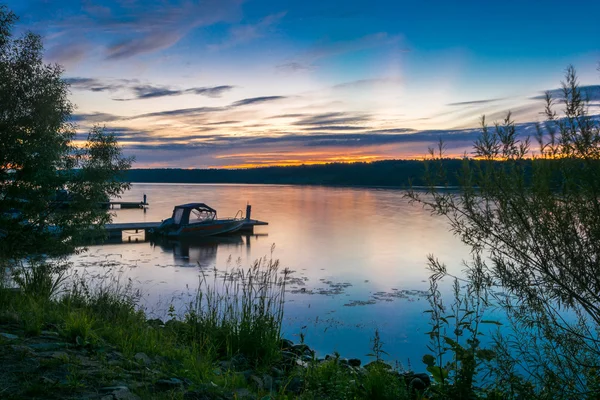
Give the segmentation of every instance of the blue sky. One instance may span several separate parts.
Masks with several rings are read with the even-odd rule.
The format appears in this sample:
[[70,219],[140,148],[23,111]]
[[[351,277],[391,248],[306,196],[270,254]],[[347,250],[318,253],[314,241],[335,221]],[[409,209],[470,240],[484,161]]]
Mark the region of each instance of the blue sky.
[[[600,1],[505,1],[501,2],[461,1],[385,1],[145,0],[10,0],[6,4],[21,17],[17,31],[31,30],[44,36],[47,60],[65,65],[65,77],[71,82],[71,99],[78,107],[74,118],[82,132],[99,122],[118,134],[126,153],[137,157],[136,167],[158,166],[196,168],[289,164],[421,157],[440,136],[447,141],[451,154],[463,154],[477,134],[477,122],[483,113],[493,122],[512,109],[517,122],[525,124],[539,120],[543,104],[533,98],[544,91],[558,87],[566,66],[573,63],[584,86],[600,85],[600,23]],[[590,86],[591,112],[599,112],[600,87]]]

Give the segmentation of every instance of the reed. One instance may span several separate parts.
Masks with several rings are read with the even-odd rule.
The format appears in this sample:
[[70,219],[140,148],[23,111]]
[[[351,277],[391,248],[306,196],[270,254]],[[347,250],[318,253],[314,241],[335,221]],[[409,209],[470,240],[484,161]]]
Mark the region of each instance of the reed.
[[213,270],[213,278],[211,283],[205,273],[201,274],[199,286],[195,300],[190,305],[185,321],[190,326],[192,336],[197,342],[211,346],[219,357],[242,356],[256,365],[267,364],[280,357],[280,342],[284,308],[286,279],[288,275],[288,269],[279,272],[279,261],[265,257],[256,261],[247,270],[238,266],[219,274],[218,270]]

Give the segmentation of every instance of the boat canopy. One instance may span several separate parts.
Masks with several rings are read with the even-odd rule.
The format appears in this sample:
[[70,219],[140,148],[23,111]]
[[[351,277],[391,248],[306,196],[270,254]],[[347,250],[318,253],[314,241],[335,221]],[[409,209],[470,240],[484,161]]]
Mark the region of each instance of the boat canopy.
[[179,225],[184,225],[192,223],[197,223],[216,219],[217,214],[216,210],[203,203],[189,203],[181,205],[175,206],[172,216],[174,224]]

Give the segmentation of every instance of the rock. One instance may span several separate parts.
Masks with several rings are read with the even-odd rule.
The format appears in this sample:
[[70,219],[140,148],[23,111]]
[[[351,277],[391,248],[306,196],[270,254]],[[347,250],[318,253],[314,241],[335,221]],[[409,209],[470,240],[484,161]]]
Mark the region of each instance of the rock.
[[349,365],[349,362],[347,358],[340,358],[339,361],[340,364],[345,365]]
[[127,386],[121,385],[117,385],[119,386],[115,386],[103,387],[99,389],[100,393],[109,393],[122,390],[129,390]]
[[360,367],[361,365],[361,361],[360,359],[352,358],[348,360],[348,364],[353,367]]
[[296,365],[300,366],[301,367],[306,368],[308,367],[308,363],[305,361],[303,361],[299,359],[296,360]]
[[35,351],[51,351],[64,349],[68,347],[68,343],[56,342],[54,343],[37,343],[26,346]]
[[59,334],[58,332],[43,330],[40,334],[41,337],[54,338],[59,338]]
[[152,361],[149,356],[148,356],[144,353],[140,353],[142,352],[135,354],[134,359],[138,361],[140,363],[144,363],[142,364],[148,365],[152,363]]
[[286,388],[286,390],[291,392],[294,393],[298,394],[302,391],[304,387],[304,383],[303,379],[297,376],[295,376],[287,383]]
[[313,360],[313,356],[307,355],[306,354],[301,356],[301,360],[308,363],[308,362],[312,362]]
[[130,392],[129,389],[122,389],[112,393],[113,398],[116,400],[139,400],[138,396]]
[[293,363],[297,356],[296,354],[289,351],[282,351],[281,353],[283,360],[287,363]]
[[298,355],[308,354],[312,354],[313,351],[312,351],[308,345],[304,344],[300,344],[292,346],[291,351]]
[[19,337],[17,335],[6,333],[0,333],[0,337],[1,337],[8,340],[17,340]]
[[172,378],[168,379],[161,379],[157,381],[156,382],[155,386],[156,386],[158,390],[174,390],[183,389],[183,381],[179,379],[175,378]]
[[281,339],[281,347],[283,350],[287,350],[292,349],[294,345],[293,342],[287,339]]

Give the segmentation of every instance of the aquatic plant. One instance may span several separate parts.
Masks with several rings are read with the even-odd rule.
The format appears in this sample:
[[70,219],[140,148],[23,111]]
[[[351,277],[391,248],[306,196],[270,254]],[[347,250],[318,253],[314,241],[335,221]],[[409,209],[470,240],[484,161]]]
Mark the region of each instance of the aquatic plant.
[[184,322],[190,326],[190,334],[198,344],[211,347],[221,356],[243,355],[249,362],[259,364],[269,362],[280,356],[280,341],[284,307],[287,270],[279,274],[279,261],[270,257],[257,260],[247,270],[238,266],[232,269],[228,269],[220,275],[217,269],[213,269],[213,280],[211,285],[204,271],[201,275],[196,298],[190,306]]

